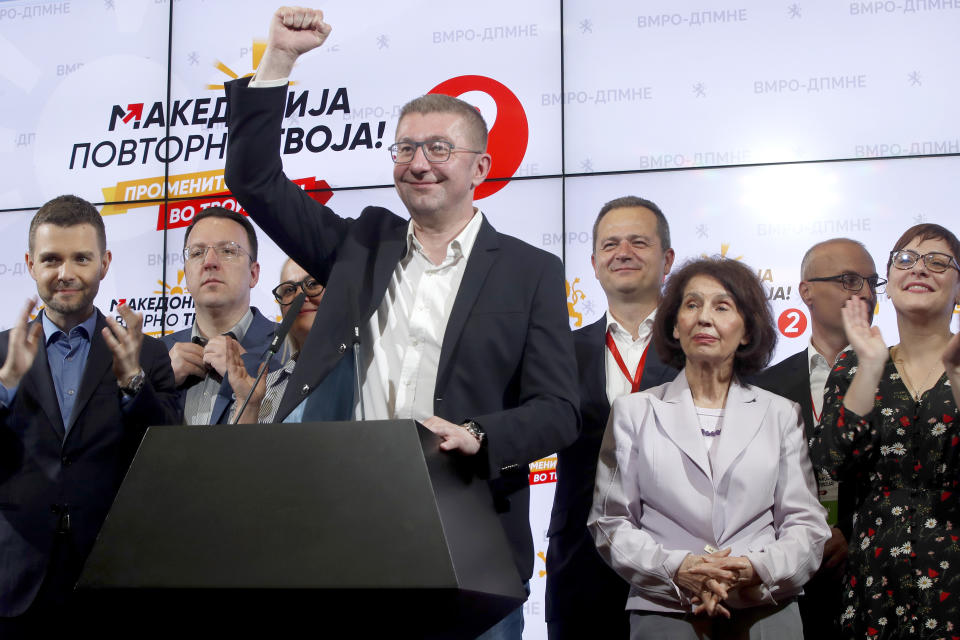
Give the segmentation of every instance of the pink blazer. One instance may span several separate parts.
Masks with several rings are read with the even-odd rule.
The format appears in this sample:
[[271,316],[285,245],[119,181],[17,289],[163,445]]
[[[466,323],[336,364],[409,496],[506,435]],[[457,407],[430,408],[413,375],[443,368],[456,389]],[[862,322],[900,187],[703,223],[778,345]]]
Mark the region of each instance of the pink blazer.
[[619,398],[613,404],[600,453],[593,505],[588,523],[601,556],[632,586],[626,609],[678,612],[689,611],[693,604],[672,579],[687,553],[703,554],[707,545],[749,557],[762,584],[735,592],[727,602],[735,608],[772,604],[802,593],[802,587],[820,565],[824,543],[830,534],[823,507],[819,504],[798,404],[753,386],[730,384],[722,432],[709,456],[701,434],[685,371],[674,380],[649,390]]

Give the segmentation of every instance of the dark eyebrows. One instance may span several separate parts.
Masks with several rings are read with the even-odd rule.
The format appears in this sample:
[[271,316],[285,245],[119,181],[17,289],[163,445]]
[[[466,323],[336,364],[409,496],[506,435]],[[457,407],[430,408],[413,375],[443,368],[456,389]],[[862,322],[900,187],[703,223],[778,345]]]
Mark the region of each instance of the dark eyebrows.
[[600,238],[599,243],[602,245],[611,240],[619,243],[623,238],[632,241],[639,239],[651,244],[652,244],[652,237],[645,234],[641,234],[633,233],[635,234],[617,235],[611,235]]
[[[37,253],[35,260],[40,261],[44,261],[52,259],[64,259],[64,255],[57,251],[48,250]],[[98,252],[91,250],[87,251],[73,251],[68,253],[69,257],[74,259],[79,258],[93,259],[97,257]]]
[[[726,291],[709,296],[709,301],[712,303],[717,303],[724,302],[733,304],[735,307],[736,303],[732,295]],[[695,291],[691,291],[684,294],[682,299],[683,303],[691,299],[701,302],[705,301],[705,296],[699,292]]]

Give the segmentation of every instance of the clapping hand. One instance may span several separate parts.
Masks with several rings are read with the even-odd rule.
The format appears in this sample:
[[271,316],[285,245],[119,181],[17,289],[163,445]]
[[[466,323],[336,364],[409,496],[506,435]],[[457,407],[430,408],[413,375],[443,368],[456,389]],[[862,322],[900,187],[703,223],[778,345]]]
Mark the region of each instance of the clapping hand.
[[[245,351],[236,340],[228,338],[226,342],[226,354],[225,361],[227,377],[234,394],[234,403],[233,410],[234,414],[247,397],[254,382],[255,378],[249,375],[243,363],[241,356]],[[236,415],[231,415],[231,422],[250,423],[257,423],[260,407],[266,392],[266,377],[265,372],[258,382],[251,398],[239,420],[235,419]],[[262,363],[261,368],[266,367],[268,363]]]
[[942,356],[942,361],[954,395],[955,405],[960,406],[960,332],[952,336],[945,349]]
[[43,328],[41,322],[35,322],[28,330],[29,314],[36,304],[36,299],[32,298],[28,300],[9,335],[7,357],[0,370],[0,383],[9,390],[18,386],[22,378],[32,365],[39,345],[42,341]]
[[105,318],[107,326],[103,328],[102,335],[113,356],[113,372],[121,386],[126,386],[141,370],[139,357],[143,340],[142,325],[142,315],[134,312],[125,304],[121,304],[117,309],[126,326],[122,326],[117,320],[109,316]]
[[879,328],[870,324],[868,305],[861,297],[852,297],[846,301],[841,311],[845,334],[851,346],[856,353],[861,366],[865,365],[882,368],[885,364],[888,356],[888,351]]

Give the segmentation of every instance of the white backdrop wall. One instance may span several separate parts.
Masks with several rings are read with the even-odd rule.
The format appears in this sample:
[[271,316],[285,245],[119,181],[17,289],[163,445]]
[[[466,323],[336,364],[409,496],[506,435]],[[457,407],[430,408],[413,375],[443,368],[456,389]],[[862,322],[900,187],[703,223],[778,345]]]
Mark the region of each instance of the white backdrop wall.
[[[782,329],[777,359],[804,348],[809,335],[805,308],[796,293],[800,258],[807,247],[828,237],[849,236],[865,242],[881,269],[891,244],[906,227],[924,220],[955,228],[960,189],[960,125],[955,113],[960,84],[960,0],[770,1],[666,0],[588,2],[584,0],[468,3],[416,0],[406,2],[333,0],[323,7],[335,31],[322,49],[303,58],[294,71],[282,148],[287,174],[343,215],[352,216],[371,203],[404,211],[392,188],[388,153],[400,104],[434,89],[462,96],[478,107],[490,126],[495,181],[483,188],[479,205],[496,227],[566,259],[571,327],[587,324],[602,315],[606,302],[590,268],[590,230],[597,211],[609,198],[637,194],[658,202],[670,220],[678,260],[712,253],[743,260],[763,278]],[[75,193],[99,204],[115,260],[96,302],[107,313],[121,300],[136,301],[152,334],[190,326],[193,309],[180,258],[184,227],[196,210],[215,201],[233,205],[222,179],[226,132],[221,87],[226,79],[252,73],[259,61],[274,2],[212,0],[10,0],[0,2],[0,282],[10,303],[0,310],[0,329],[12,324],[20,301],[36,291],[22,264],[29,220],[41,203],[61,193]],[[531,519],[538,558],[526,609],[528,638],[545,638],[543,593],[553,458],[534,465]],[[283,255],[261,234],[262,281],[253,302],[270,316],[279,313],[268,290],[278,281]],[[889,342],[897,340],[891,307],[882,298],[876,318]]]

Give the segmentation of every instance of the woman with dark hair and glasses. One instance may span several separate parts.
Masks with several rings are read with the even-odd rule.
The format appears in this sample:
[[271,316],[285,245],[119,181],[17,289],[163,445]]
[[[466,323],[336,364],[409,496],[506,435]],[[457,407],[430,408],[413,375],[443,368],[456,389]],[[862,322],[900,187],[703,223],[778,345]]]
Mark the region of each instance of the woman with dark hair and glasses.
[[652,330],[657,352],[681,371],[674,381],[614,401],[599,458],[590,527],[601,556],[631,585],[626,607],[630,612],[630,638],[667,638],[680,640],[757,638],[802,639],[802,625],[795,599],[820,564],[823,546],[830,533],[823,508],[818,501],[798,404],[743,382],[765,366],[773,352],[777,337],[766,294],[755,273],[738,261],[707,258],[688,262],[669,278]]
[[960,467],[960,416],[957,411],[960,389],[960,339],[951,333],[950,323],[960,298],[960,243],[954,234],[938,224],[922,224],[909,228],[896,243],[887,263],[887,292],[896,313],[900,343],[888,349],[878,328],[870,326],[867,304],[859,297],[850,298],[843,310],[844,327],[853,351],[840,354],[827,382],[822,419],[810,451],[816,467],[836,479],[858,483],[860,494],[850,541],[841,625],[846,638],[955,637],[960,631]]
[[[306,296],[303,304],[289,331],[282,351],[284,366],[267,374],[262,380],[241,417],[240,423],[269,423],[273,422],[288,381],[296,364],[299,352],[313,324],[317,309],[326,288],[292,260],[288,259],[284,264],[281,273],[281,282],[272,291],[284,318],[290,310],[290,305],[301,292]],[[228,376],[236,401],[231,409],[231,423],[233,420],[233,413],[249,392],[254,380],[247,372],[238,349],[234,348],[230,354],[231,362],[228,368]],[[345,399],[339,419],[348,419],[352,406],[350,400]]]

